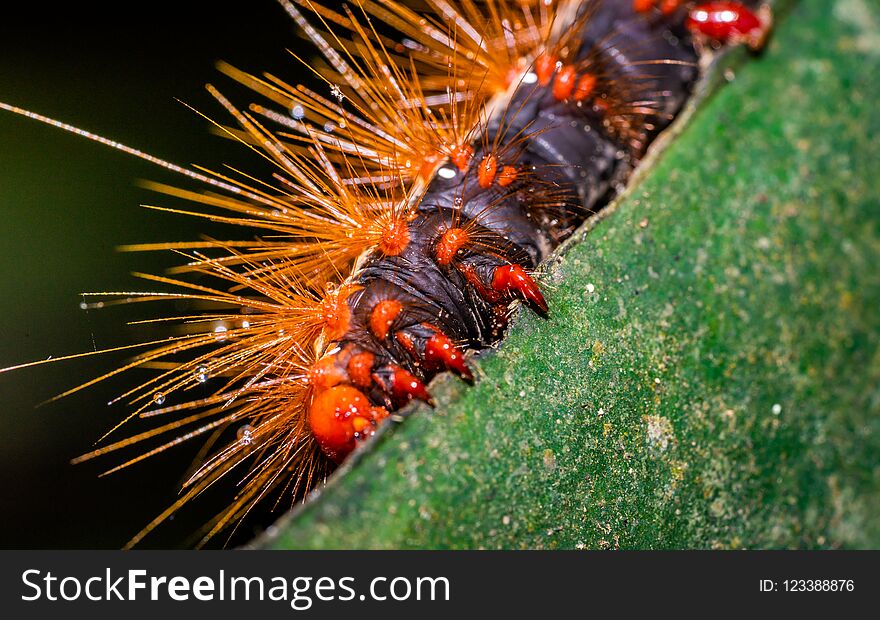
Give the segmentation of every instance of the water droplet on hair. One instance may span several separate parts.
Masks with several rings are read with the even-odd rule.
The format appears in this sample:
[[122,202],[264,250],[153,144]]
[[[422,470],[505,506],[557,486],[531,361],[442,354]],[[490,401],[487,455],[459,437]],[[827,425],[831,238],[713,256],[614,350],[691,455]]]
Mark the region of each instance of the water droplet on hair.
[[250,445],[253,441],[253,427],[247,424],[245,424],[238,429],[237,433],[237,437],[240,444],[245,446]]
[[195,379],[200,383],[206,383],[209,377],[208,373],[208,369],[205,365],[201,365],[196,368],[195,373]]
[[158,406],[162,406],[165,402],[166,398],[163,392],[156,392],[153,396],[153,402]]

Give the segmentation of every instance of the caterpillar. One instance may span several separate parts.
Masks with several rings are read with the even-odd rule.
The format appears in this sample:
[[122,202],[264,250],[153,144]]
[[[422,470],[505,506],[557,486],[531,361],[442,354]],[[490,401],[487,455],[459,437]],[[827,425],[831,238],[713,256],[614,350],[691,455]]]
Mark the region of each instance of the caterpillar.
[[[163,340],[150,342],[127,364],[61,394],[67,395],[134,368],[154,369],[156,375],[119,396],[132,410],[103,440],[133,417],[156,419],[156,428],[105,444],[74,460],[78,463],[136,445],[154,445],[108,471],[119,471],[186,441],[202,438],[213,448],[183,484],[182,494],[129,542],[132,546],[221,478],[238,474],[244,482],[224,510],[204,528],[203,543],[240,522],[258,502],[284,497],[299,500],[413,399],[432,403],[428,385],[437,374],[450,371],[469,383],[475,380],[468,353],[497,345],[517,303],[543,315],[550,313],[537,276],[543,261],[588,218],[620,191],[654,139],[680,112],[699,77],[702,58],[722,44],[744,43],[759,49],[770,26],[769,10],[735,2],[487,0],[428,0],[422,4],[385,0],[364,0],[337,8],[305,0],[278,0],[281,7],[319,51],[323,60],[295,60],[319,85],[293,84],[275,75],[255,75],[221,62],[220,72],[251,89],[261,99],[243,110],[212,85],[207,87],[233,124],[204,115],[218,133],[261,155],[274,169],[269,179],[244,172],[186,168],[4,102],[0,108],[44,122],[142,158],[207,187],[200,191],[153,182],[151,190],[198,205],[193,209],[164,209],[247,230],[253,239],[141,245],[129,249],[178,251],[186,262],[167,274],[142,276],[175,292],[129,291],[96,294],[94,304],[176,300],[192,302],[200,312],[161,320],[179,323],[179,331]],[[208,385],[209,396],[191,398],[192,389]]]

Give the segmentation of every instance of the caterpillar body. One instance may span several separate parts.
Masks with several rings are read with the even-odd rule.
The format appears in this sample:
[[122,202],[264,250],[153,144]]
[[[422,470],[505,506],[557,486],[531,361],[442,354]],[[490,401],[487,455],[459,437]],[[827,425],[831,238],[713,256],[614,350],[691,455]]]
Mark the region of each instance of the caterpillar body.
[[[439,368],[472,378],[459,348],[479,349],[496,343],[503,329],[511,299],[519,298],[540,314],[549,311],[538,286],[529,274],[625,177],[648,138],[679,108],[696,74],[694,49],[681,39],[686,34],[664,19],[633,19],[631,8],[621,3],[581,6],[590,19],[567,38],[568,58],[540,57],[535,64],[546,66],[517,86],[508,100],[492,114],[458,162],[447,163],[430,181],[408,223],[408,244],[371,254],[350,279],[358,291],[348,296],[350,323],[334,349],[321,359],[312,380],[324,388],[308,410],[312,429],[324,452],[336,461],[345,456],[366,431],[380,418],[413,398],[430,400],[423,385]],[[597,88],[607,99],[594,99]],[[380,403],[378,413],[366,403]]]
[[[303,0],[278,2],[320,50],[327,64],[308,65],[327,86],[325,93],[269,75],[258,77],[221,63],[221,70],[268,100],[241,111],[212,86],[207,87],[238,125],[215,124],[217,131],[262,154],[276,169],[270,179],[184,168],[6,103],[0,106],[112,146],[208,185],[203,193],[153,183],[152,189],[200,204],[201,209],[185,213],[258,231],[256,239],[151,245],[138,250],[172,249],[187,255],[187,262],[168,276],[147,276],[151,281],[176,287],[177,293],[103,293],[130,301],[181,299],[204,305],[204,312],[181,318],[181,333],[149,347],[125,365],[69,392],[135,367],[156,368],[156,376],[118,397],[134,406],[131,415],[167,420],[149,431],[105,445],[76,460],[86,460],[168,434],[169,439],[112,469],[119,470],[186,440],[220,434],[229,439],[205,459],[184,484],[182,495],[129,543],[134,544],[186,503],[232,471],[240,471],[245,484],[205,531],[205,541],[242,519],[256,503],[274,493],[300,499],[390,416],[414,399],[432,403],[427,385],[436,374],[450,370],[467,382],[475,379],[465,354],[498,344],[517,300],[543,316],[550,312],[535,275],[545,257],[621,189],[649,145],[683,107],[699,75],[702,49],[739,41],[759,48],[769,28],[769,11],[734,2],[490,0],[430,0],[419,11],[398,0],[363,0],[340,10]],[[211,382],[211,396],[191,400],[185,391]],[[215,285],[194,282],[187,274],[214,278]]]

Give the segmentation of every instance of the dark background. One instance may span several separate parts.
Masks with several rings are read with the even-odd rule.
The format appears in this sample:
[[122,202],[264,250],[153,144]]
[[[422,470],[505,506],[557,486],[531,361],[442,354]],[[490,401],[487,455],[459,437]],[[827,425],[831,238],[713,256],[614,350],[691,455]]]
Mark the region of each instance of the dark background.
[[[208,124],[174,99],[178,98],[217,119],[226,121],[225,113],[203,89],[210,80],[242,107],[253,98],[213,68],[219,58],[255,73],[267,69],[293,82],[307,78],[306,72],[284,49],[304,49],[291,20],[274,0],[202,3],[159,0],[147,3],[21,3],[5,6],[0,24],[0,101],[23,107],[94,132],[180,164],[200,163],[216,168],[225,163],[260,171],[262,162],[243,147],[209,133]],[[248,238],[246,230],[214,230],[199,221],[142,209],[141,204],[167,204],[169,200],[136,185],[140,178],[193,187],[186,180],[122,153],[31,120],[0,111],[0,367],[135,342],[155,335],[125,322],[171,312],[173,308],[154,304],[80,311],[80,292],[157,289],[129,275],[133,270],[157,273],[180,261],[169,253],[117,253],[115,247],[121,244],[195,239],[202,232],[229,238]],[[198,445],[173,450],[104,479],[97,475],[122,461],[114,455],[73,467],[68,460],[91,449],[93,442],[127,414],[124,406],[107,407],[107,401],[144,375],[128,374],[54,403],[36,405],[60,392],[117,366],[126,356],[110,354],[0,374],[0,548],[118,548],[173,500]],[[226,486],[201,499],[145,540],[143,546],[180,547],[235,489]],[[268,521],[265,514],[242,526],[230,543],[244,542]]]

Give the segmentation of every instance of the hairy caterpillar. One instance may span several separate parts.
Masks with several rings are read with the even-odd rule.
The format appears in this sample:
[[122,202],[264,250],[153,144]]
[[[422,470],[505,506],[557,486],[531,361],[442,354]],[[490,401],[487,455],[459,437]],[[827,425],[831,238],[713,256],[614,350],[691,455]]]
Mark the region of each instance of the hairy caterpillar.
[[[500,338],[511,302],[519,298],[539,312],[548,311],[532,272],[550,251],[621,186],[650,141],[681,107],[697,74],[698,55],[685,22],[696,8],[688,3],[570,2],[498,2],[454,6],[434,1],[426,19],[395,2],[364,3],[345,10],[281,3],[296,20],[313,25],[312,35],[331,62],[315,67],[326,81],[323,90],[293,87],[279,78],[256,78],[226,65],[222,71],[257,90],[267,101],[242,112],[215,90],[217,98],[239,122],[236,128],[217,125],[218,132],[260,149],[279,168],[274,178],[258,180],[244,174],[184,172],[210,185],[210,194],[156,185],[157,190],[201,203],[209,218],[263,231],[261,239],[173,245],[188,256],[184,271],[221,280],[211,287],[174,275],[150,279],[190,291],[163,295],[123,293],[122,299],[187,299],[211,306],[185,320],[185,331],[155,351],[135,358],[131,365],[158,369],[157,377],[123,396],[135,405],[132,414],[170,421],[154,430],[97,449],[87,458],[170,434],[170,440],[119,466],[123,468],[180,441],[223,431],[229,440],[187,481],[181,500],[148,526],[147,531],[225,474],[241,471],[248,483],[206,532],[208,538],[237,521],[270,490],[299,497],[330,470],[329,460],[341,460],[387,416],[413,398],[430,399],[425,384],[444,367],[470,379],[463,351],[492,345]],[[209,383],[213,396],[191,401],[186,390]],[[731,10],[732,3],[715,3],[715,11]]]

